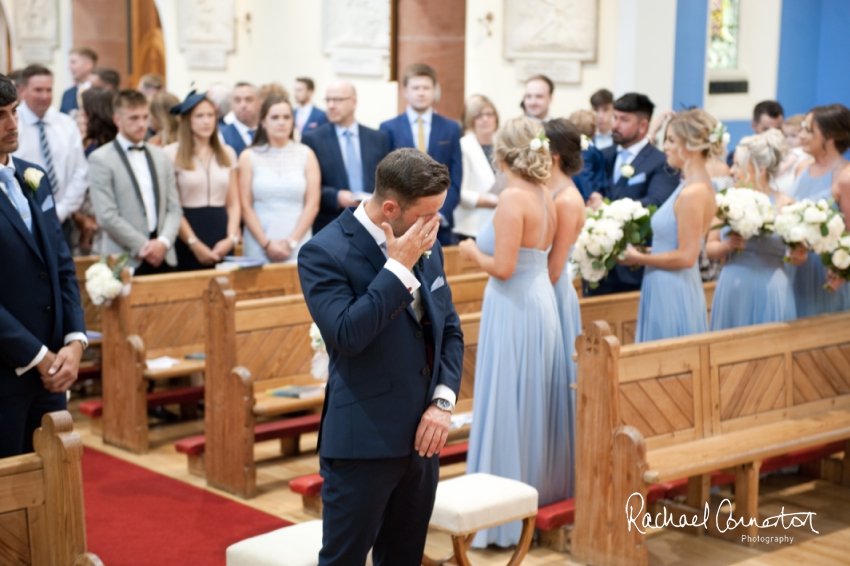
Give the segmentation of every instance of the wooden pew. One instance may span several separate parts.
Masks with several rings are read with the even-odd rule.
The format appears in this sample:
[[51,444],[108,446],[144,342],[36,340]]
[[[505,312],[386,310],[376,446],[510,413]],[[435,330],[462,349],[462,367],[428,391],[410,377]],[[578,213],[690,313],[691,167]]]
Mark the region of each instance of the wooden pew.
[[[578,392],[577,417],[575,524],[572,539],[572,560],[597,565],[647,565],[645,537],[633,525],[630,531],[625,511],[630,497],[639,526],[643,517],[637,493],[645,500],[652,486],[687,478],[687,504],[663,503],[676,522],[684,515],[702,517],[705,504],[710,501],[711,472],[721,470],[735,475],[735,519],[758,519],[758,478],[762,462],[781,455],[839,442],[844,448],[844,483],[850,485],[850,334],[850,311],[782,323],[768,324],[622,347],[605,322],[590,323],[578,341]],[[756,535],[757,526],[747,525],[720,534],[715,525],[715,513],[720,513],[720,524],[725,524],[725,510],[714,509],[707,526],[708,533],[741,542],[743,535]]]
[[[76,275],[78,280],[82,307],[84,312],[85,327],[87,331],[101,332],[101,307],[94,305],[88,295],[85,285],[85,273],[88,268],[100,261],[100,256],[83,256],[74,258]],[[80,364],[79,373],[79,379],[99,378],[101,373],[101,338],[89,338],[89,350],[85,354]]]
[[[122,274],[122,279],[129,287],[129,293],[114,300],[111,305],[102,309],[103,349],[103,402],[84,402],[80,408],[92,417],[101,414],[104,442],[139,453],[148,451],[147,409],[153,404],[189,404],[203,399],[203,388],[181,389],[172,394],[164,391],[153,397],[147,394],[148,382],[152,380],[161,384],[170,379],[204,372],[206,361],[185,359],[188,354],[204,352],[204,315],[203,294],[211,279],[224,276],[241,297],[250,298],[285,295],[301,292],[295,265],[273,265],[260,268],[226,272],[207,270],[174,274],[131,277],[128,268]],[[147,367],[147,360],[167,356],[180,360],[178,364],[168,369],[154,369]]]
[[443,248],[444,262],[444,270],[447,276],[475,273],[481,272],[480,268],[476,263],[460,258],[459,249],[457,246],[448,246]]
[[35,453],[0,459],[0,564],[22,564],[69,566],[102,566],[102,562],[93,554],[87,553],[85,518],[82,485],[81,459],[83,452],[82,440],[74,430],[71,416],[66,410],[45,415],[34,436]]

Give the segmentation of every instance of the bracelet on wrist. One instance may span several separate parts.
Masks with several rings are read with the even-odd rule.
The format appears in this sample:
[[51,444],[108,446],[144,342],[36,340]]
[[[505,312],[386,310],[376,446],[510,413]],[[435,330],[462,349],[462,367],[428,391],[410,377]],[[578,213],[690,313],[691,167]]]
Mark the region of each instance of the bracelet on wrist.
[[270,239],[269,239],[266,244],[262,247],[262,248],[265,252],[272,242]]

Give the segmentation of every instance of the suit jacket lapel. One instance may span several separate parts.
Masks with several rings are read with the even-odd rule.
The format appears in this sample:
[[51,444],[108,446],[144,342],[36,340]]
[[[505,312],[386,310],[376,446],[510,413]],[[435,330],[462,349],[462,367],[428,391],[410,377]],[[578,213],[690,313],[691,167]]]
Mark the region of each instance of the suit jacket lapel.
[[399,143],[396,144],[396,148],[408,147],[415,148],[418,146],[414,142],[410,122],[406,113],[402,113],[397,119],[400,130]]
[[643,163],[648,157],[651,151],[651,147],[648,143],[635,157],[631,164],[637,174],[639,169]]
[[342,223],[345,230],[351,237],[352,244],[359,249],[377,271],[383,269],[386,259],[381,249],[363,225],[356,219],[351,211],[346,209],[340,218],[340,222]]
[[142,206],[144,211],[144,202],[139,185],[131,165],[130,164],[126,154],[117,139],[113,141],[115,151],[118,153],[122,162],[125,167]]
[[[25,224],[18,211],[8,196],[4,195],[0,198],[0,209],[8,218],[10,222],[40,260],[44,261],[33,234],[30,233]],[[23,178],[23,173],[18,169],[21,167],[19,163],[15,162],[15,176],[24,194],[28,201],[31,211],[31,216],[35,216],[36,210],[39,206],[34,199],[29,197],[27,193],[31,192],[28,187]],[[35,222],[33,222],[33,229],[35,230]]]
[[429,155],[434,156],[439,147],[439,138],[440,136],[438,130],[438,117],[436,113],[432,111],[431,125],[428,146],[428,151]]
[[164,214],[164,210],[160,210],[160,204],[165,203],[166,199],[161,197],[165,195],[160,195],[160,189],[157,171],[147,145],[144,145],[144,153],[148,164],[152,182],[155,201],[155,209],[157,212],[157,218],[158,220],[162,218]]
[[[327,131],[325,142],[328,146],[327,150],[330,152],[331,158],[335,164],[341,179],[345,180],[344,187],[337,187],[350,190],[349,182],[343,156],[336,133],[336,127],[333,124]],[[361,145],[361,154],[362,152],[362,143]]]
[[[52,239],[47,236],[47,221],[43,213],[39,204],[33,196],[27,196],[31,210],[31,214],[33,219],[33,233],[30,237],[33,243],[39,257],[48,268],[52,272],[57,269],[55,265],[55,255],[50,248]],[[37,231],[40,236],[41,243],[46,257],[42,257],[41,250],[35,240]]]

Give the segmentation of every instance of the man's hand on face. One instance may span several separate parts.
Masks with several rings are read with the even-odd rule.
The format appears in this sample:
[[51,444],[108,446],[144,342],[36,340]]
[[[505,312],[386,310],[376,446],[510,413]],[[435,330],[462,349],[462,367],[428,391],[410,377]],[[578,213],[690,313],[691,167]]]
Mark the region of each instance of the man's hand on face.
[[421,217],[400,237],[396,238],[390,225],[386,222],[382,223],[382,228],[385,232],[388,257],[394,259],[410,270],[426,251],[430,250],[436,241],[440,218],[436,213],[431,219],[426,221]]

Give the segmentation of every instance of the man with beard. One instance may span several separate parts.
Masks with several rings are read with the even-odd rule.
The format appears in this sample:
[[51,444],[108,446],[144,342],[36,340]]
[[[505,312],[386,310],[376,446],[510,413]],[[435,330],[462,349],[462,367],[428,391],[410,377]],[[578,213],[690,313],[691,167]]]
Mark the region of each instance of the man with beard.
[[[680,179],[679,171],[667,165],[665,154],[650,143],[647,134],[655,104],[645,95],[637,93],[627,93],[614,102],[614,124],[612,129],[613,145],[603,150],[608,184],[600,193],[592,193],[587,204],[595,209],[606,199],[612,201],[628,197],[646,206],[661,206],[677,187]],[[617,265],[600,284],[596,289],[584,289],[587,296],[640,290],[644,268],[632,271],[630,267]]]

